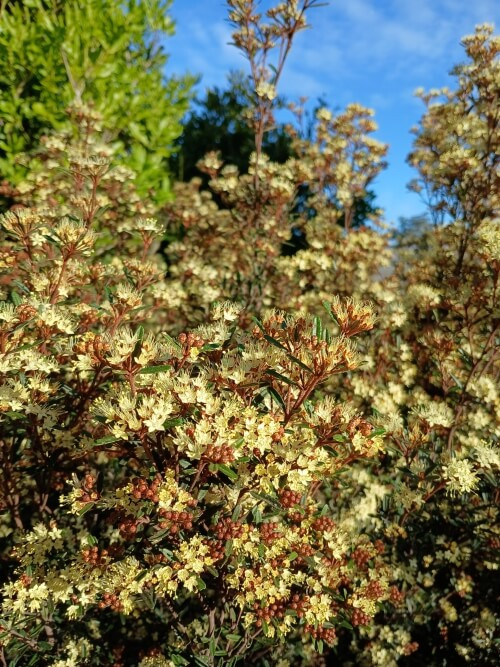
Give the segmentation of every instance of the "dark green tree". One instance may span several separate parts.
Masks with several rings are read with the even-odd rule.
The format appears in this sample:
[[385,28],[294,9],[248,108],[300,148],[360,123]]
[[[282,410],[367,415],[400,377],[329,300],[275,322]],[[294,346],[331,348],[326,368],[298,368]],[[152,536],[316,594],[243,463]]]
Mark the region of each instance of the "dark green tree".
[[[233,72],[228,76],[228,89],[212,88],[207,90],[205,97],[196,99],[194,107],[185,120],[182,134],[176,142],[177,151],[170,159],[171,173],[181,181],[188,181],[195,176],[202,176],[196,166],[197,162],[209,151],[218,150],[225,164],[233,164],[243,173],[247,171],[249,158],[255,146],[254,134],[247,122],[245,112],[249,104],[249,89],[244,75],[238,72]],[[291,140],[283,126],[279,126],[267,133],[264,138],[263,151],[275,162],[285,162],[291,154]]]

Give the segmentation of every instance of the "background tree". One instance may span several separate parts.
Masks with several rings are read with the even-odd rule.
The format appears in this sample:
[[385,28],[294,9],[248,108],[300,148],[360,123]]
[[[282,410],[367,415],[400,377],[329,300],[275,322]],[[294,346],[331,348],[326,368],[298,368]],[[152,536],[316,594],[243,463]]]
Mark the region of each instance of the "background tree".
[[[182,133],[176,141],[177,150],[169,160],[171,173],[181,181],[188,182],[195,177],[202,178],[202,188],[207,188],[210,179],[208,175],[200,171],[197,165],[209,151],[217,150],[223,164],[237,166],[239,173],[247,173],[251,155],[255,150],[255,133],[249,123],[248,110],[252,103],[252,92],[249,80],[242,72],[234,71],[228,75],[228,86],[225,90],[217,87],[207,89],[205,97],[197,99],[194,107],[185,119]],[[297,128],[293,130],[289,124],[277,121],[274,126],[263,134],[262,151],[275,163],[284,163],[295,154],[293,147],[293,136],[297,135],[306,140],[313,140],[316,111],[326,105],[325,100],[318,99],[315,108],[311,111],[287,102],[281,95],[276,101],[276,110],[291,108],[298,120]],[[355,198],[351,226],[355,228],[364,225],[370,217],[376,213],[375,193],[371,188],[361,196]],[[310,203],[310,191],[307,184],[299,187],[297,195],[296,212],[313,218],[316,213]],[[294,254],[298,249],[308,247],[303,231],[293,227],[291,239],[283,245],[282,252],[286,255]],[[343,226],[345,221],[342,214],[338,222]],[[337,204],[333,196],[332,203]]]
[[0,175],[15,184],[24,177],[26,170],[15,158],[36,146],[41,135],[65,127],[68,121],[65,109],[74,99],[93,104],[103,117],[104,138],[118,149],[122,162],[136,171],[136,185],[142,194],[153,190],[157,199],[166,199],[170,192],[167,171],[167,159],[181,130],[180,120],[187,109],[193,77],[165,77],[167,56],[160,42],[174,32],[174,25],[168,13],[172,0],[31,0],[21,3],[2,0],[0,9]]
[[[250,156],[255,149],[255,140],[254,133],[248,123],[245,113],[250,103],[251,90],[243,73],[235,71],[228,76],[228,86],[225,90],[217,87],[207,89],[205,96],[196,100],[194,108],[185,119],[182,133],[176,141],[177,151],[170,159],[171,171],[180,181],[187,181],[196,176],[202,176],[207,183],[209,179],[201,174],[196,165],[208,152],[217,149],[223,162],[237,166],[239,171],[243,173],[247,170]],[[291,156],[291,139],[282,124],[277,124],[275,128],[265,134],[263,148],[272,161],[282,163]]]

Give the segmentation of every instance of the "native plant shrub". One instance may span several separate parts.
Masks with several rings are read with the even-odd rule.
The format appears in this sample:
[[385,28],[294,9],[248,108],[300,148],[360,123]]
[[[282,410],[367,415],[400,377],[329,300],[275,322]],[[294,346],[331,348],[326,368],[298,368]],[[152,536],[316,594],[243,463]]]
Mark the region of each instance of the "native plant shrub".
[[[334,520],[334,509],[325,502],[327,491],[354,461],[377,457],[383,445],[379,433],[348,405],[314,397],[317,387],[334,375],[355,369],[359,362],[352,338],[374,326],[369,305],[331,300],[332,335],[317,318],[289,316],[274,310],[246,333],[237,328],[238,307],[228,303],[214,307],[211,322],[175,338],[150,328],[147,316],[158,304],[151,293],[157,254],[146,260],[158,228],[154,220],[135,219],[111,235],[97,212],[99,183],[109,184],[104,159],[76,157],[71,162],[75,184],[74,210],[57,217],[57,208],[17,208],[2,216],[5,300],[2,304],[2,481],[5,530],[25,535],[14,551],[17,566],[4,590],[2,633],[7,657],[98,664],[160,654],[175,664],[236,662],[237,656],[269,653],[277,638],[299,639],[299,654],[335,640],[335,625],[366,623],[375,612],[375,601],[391,597],[390,574],[381,558],[382,546]],[[131,249],[143,258],[135,274],[125,268]]]
[[[498,270],[498,40],[487,26],[464,40],[468,62],[456,70],[457,90],[422,94],[426,106],[409,160],[419,173],[413,186],[425,196],[432,224],[401,244],[376,211],[367,227],[352,228],[353,208],[384,164],[386,146],[374,140],[372,112],[354,104],[337,114],[321,109],[310,141],[293,132],[293,156],[284,164],[275,164],[262,152],[262,136],[272,124],[276,86],[285,62],[280,55],[271,69],[274,42],[285,57],[313,2],[283,2],[262,18],[252,0],[230,0],[236,44],[248,57],[255,96],[247,115],[255,133],[255,151],[244,174],[211,153],[200,163],[216,199],[197,182],[177,185],[176,200],[160,210],[137,195],[133,174],[115,165],[115,151],[101,142],[99,116],[80,104],[69,109],[81,131],[45,138],[35,156],[37,167],[11,194],[18,204],[1,219],[0,401],[3,605],[0,637],[6,664],[101,665],[323,665],[331,656],[342,664],[391,665],[497,664],[494,572],[498,547]],[[282,250],[293,228],[302,230],[308,246],[288,257]],[[166,227],[172,239],[164,258],[157,251]]]

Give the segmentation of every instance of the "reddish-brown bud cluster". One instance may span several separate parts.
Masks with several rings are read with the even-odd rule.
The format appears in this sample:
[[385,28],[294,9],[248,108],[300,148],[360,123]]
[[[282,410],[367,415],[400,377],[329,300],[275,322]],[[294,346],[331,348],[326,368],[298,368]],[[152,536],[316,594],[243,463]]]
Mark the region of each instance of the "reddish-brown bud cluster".
[[316,628],[309,624],[305,624],[305,632],[310,634],[314,639],[319,640],[324,640],[327,644],[332,645],[336,638],[336,632],[334,628],[330,628],[320,627]]
[[20,583],[21,583],[23,587],[27,588],[31,585],[33,578],[27,574],[23,573],[20,577]]
[[298,594],[294,594],[291,599],[288,605],[288,608],[296,612],[298,618],[303,618],[305,611],[309,605],[310,598],[307,595],[302,597]]
[[87,563],[95,566],[104,565],[108,560],[109,556],[109,552],[106,548],[100,551],[96,545],[87,549],[82,550],[81,554],[83,560]]
[[403,649],[403,653],[406,657],[410,655],[418,650],[419,646],[418,642],[410,642],[405,645]]
[[123,611],[123,606],[117,595],[113,593],[114,594],[108,593],[103,593],[103,599],[98,604],[98,608],[102,610],[108,607],[114,611],[119,612]]
[[234,451],[232,447],[228,445],[223,445],[219,446],[213,445],[209,445],[206,449],[203,455],[203,458],[210,462],[217,463],[221,463],[225,464],[230,463],[234,460]]
[[205,539],[202,543],[209,547],[209,556],[216,561],[223,559],[225,555],[224,542],[221,540],[215,540]]
[[279,496],[280,502],[283,507],[288,509],[300,504],[301,498],[302,496],[300,492],[292,491],[288,489],[282,489]]
[[254,611],[257,617],[256,626],[261,628],[263,621],[270,622],[272,618],[282,619],[286,613],[287,603],[284,599],[271,604],[262,607],[257,603],[253,604]]
[[80,490],[80,494],[79,501],[86,503],[96,501],[101,497],[95,487],[96,482],[96,478],[91,474],[87,474],[84,479]]
[[155,553],[157,554],[146,554],[144,557],[145,561],[150,565],[153,565],[166,562],[168,560],[166,556],[164,554],[160,553]]
[[399,589],[395,586],[390,587],[389,597],[390,601],[395,605],[399,605],[400,604],[404,601],[404,596],[405,598],[404,592],[397,590]]
[[369,615],[358,609],[354,609],[351,618],[351,622],[354,627],[362,625],[368,625],[371,619]]
[[281,533],[279,530],[278,524],[275,522],[265,522],[260,527],[260,534],[262,539],[265,544],[269,544],[280,537],[281,537]]
[[137,529],[139,521],[133,516],[129,516],[124,518],[120,523],[118,527],[119,527],[120,535],[125,539],[133,539],[137,533]]
[[323,516],[324,517],[319,517],[313,522],[312,526],[315,531],[322,532],[327,532],[333,530],[335,527],[335,522],[331,518]]
[[383,588],[380,582],[376,581],[371,581],[364,590],[364,595],[369,599],[378,599],[382,597],[383,593]]
[[372,554],[367,550],[362,548],[358,546],[352,554],[352,558],[356,564],[359,569],[364,569],[369,561],[372,557]]
[[271,440],[274,442],[279,442],[283,437],[285,433],[285,430],[283,426],[282,426],[271,436]]
[[351,419],[347,426],[347,432],[351,438],[357,433],[355,432],[359,432],[365,437],[370,435],[373,430],[373,426],[368,422],[360,417],[356,417]]
[[191,530],[193,527],[193,517],[191,513],[186,511],[180,511],[182,512],[162,509],[158,512],[162,520],[159,525],[161,529],[169,529],[170,534],[176,534],[181,530]]
[[76,354],[84,354],[89,356],[94,364],[98,364],[104,360],[104,354],[109,348],[108,344],[104,341],[102,337],[91,333],[87,333],[84,339],[75,344],[74,350]]
[[136,477],[132,480],[133,489],[132,490],[132,496],[137,500],[145,499],[150,500],[155,503],[159,503],[158,489],[161,483],[161,479],[158,475],[150,484],[144,479]]
[[233,521],[228,518],[223,518],[218,521],[214,528],[214,533],[219,540],[226,540],[242,536],[243,530],[243,526],[241,522],[237,521]]
[[35,317],[37,313],[37,309],[28,304],[20,304],[16,309],[16,314],[21,322],[25,322]]
[[311,557],[315,553],[315,549],[311,545],[307,544],[301,544],[295,547],[295,551],[299,554],[295,562],[298,564],[304,564],[306,558]]
[[204,340],[198,335],[191,332],[186,333],[180,333],[178,337],[179,342],[188,349],[192,347],[202,347],[204,344]]

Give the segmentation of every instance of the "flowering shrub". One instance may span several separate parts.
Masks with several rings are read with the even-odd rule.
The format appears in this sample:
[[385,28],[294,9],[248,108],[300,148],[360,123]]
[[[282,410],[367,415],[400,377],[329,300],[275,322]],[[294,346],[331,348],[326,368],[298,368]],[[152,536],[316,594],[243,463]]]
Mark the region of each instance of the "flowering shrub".
[[[99,142],[99,117],[79,104],[70,108],[81,128],[79,136],[57,135],[44,139],[28,179],[9,194],[18,204],[1,217],[0,396],[0,498],[4,577],[1,636],[4,664],[99,665],[324,665],[323,653],[335,651],[344,664],[389,665],[495,664],[495,595],[498,446],[498,190],[494,168],[498,150],[497,91],[499,40],[484,25],[464,41],[470,63],[457,68],[458,90],[422,94],[426,106],[410,159],[420,175],[412,186],[426,196],[433,224],[399,244],[376,213],[369,227],[352,228],[353,205],[384,166],[385,146],[374,140],[372,112],[354,104],[337,115],[319,109],[311,141],[292,133],[294,157],[279,166],[262,153],[262,135],[272,123],[274,94],[292,39],[315,2],[283,2],[268,12],[266,25],[251,0],[230,0],[236,44],[250,60],[255,99],[248,115],[255,131],[256,149],[245,174],[210,153],[199,166],[210,178],[211,194],[196,181],[177,185],[176,199],[159,211],[136,196],[131,173],[113,166],[113,151]],[[293,229],[300,229],[308,244],[291,256],[282,251]],[[157,250],[166,225],[173,241],[166,249],[166,263]],[[274,70],[269,67],[274,42],[282,45]],[[306,187],[308,201],[297,204]]]

